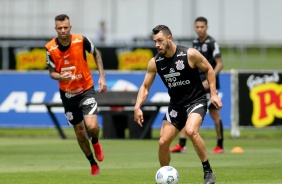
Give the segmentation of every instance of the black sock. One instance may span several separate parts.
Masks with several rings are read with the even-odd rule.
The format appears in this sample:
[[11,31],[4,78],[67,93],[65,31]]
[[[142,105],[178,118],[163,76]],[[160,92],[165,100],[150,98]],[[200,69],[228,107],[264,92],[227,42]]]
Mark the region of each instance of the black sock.
[[180,138],[179,141],[179,143],[181,147],[185,147],[186,143],[186,138]]
[[219,139],[218,141],[217,139],[217,146],[221,147],[222,149],[223,147],[223,139]]
[[219,147],[223,148],[223,142],[224,138],[223,131],[223,124],[221,120],[220,121],[220,128],[221,140],[220,138],[217,142],[217,146],[221,146]]
[[89,161],[91,166],[93,165],[97,165],[97,163],[94,158],[92,152],[91,154],[92,155],[86,156]]
[[91,139],[92,144],[96,144],[98,142],[98,138],[93,138],[92,136],[92,141]]
[[210,166],[208,159],[207,161],[203,162],[202,163],[204,172],[205,171],[208,171],[206,170],[212,171],[211,167]]

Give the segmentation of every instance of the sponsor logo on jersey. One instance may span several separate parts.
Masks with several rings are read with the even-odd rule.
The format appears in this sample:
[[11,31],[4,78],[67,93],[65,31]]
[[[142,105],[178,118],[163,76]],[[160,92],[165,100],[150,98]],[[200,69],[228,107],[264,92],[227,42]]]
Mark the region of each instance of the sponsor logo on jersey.
[[157,62],[165,59],[163,57],[159,57],[156,61]]
[[170,72],[168,73],[174,73],[175,72],[174,68],[170,68]]
[[185,52],[184,54],[182,50],[177,56],[177,57],[182,56],[186,56],[186,54]]
[[52,46],[51,45],[51,49],[50,47],[49,52],[58,48],[58,45],[54,46],[56,47]]
[[77,37],[76,40],[72,41],[72,43],[75,43],[82,42],[82,40],[79,40]]
[[184,80],[178,80],[180,81],[176,81],[174,82],[168,83],[168,87],[171,88],[180,86],[189,85],[190,84],[190,80],[186,80],[182,81]]
[[179,86],[188,85],[190,84],[190,80],[179,80],[177,77],[181,75],[180,72],[175,72],[173,68],[171,68],[171,71],[174,71],[169,73],[170,74],[163,75],[164,79],[165,77],[165,81],[167,84],[168,88],[171,88]]
[[180,73],[178,72],[174,73],[164,75],[164,78],[168,78],[180,76]]
[[71,67],[67,67],[61,68],[62,73],[64,71],[71,71],[75,70],[76,67],[74,66],[69,66]]

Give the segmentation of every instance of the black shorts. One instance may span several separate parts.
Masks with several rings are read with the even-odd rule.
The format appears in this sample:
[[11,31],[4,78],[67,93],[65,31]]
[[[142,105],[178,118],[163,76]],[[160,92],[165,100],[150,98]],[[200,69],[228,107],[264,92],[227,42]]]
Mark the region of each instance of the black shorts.
[[174,107],[170,105],[169,106],[167,111],[163,119],[164,120],[166,120],[172,124],[180,131],[181,131],[186,124],[187,119],[190,114],[193,113],[197,113],[201,115],[202,117],[202,121],[203,121],[207,111],[207,102],[205,98],[206,97],[203,97],[196,101],[191,104],[185,106],[180,108],[178,107]]
[[63,97],[62,96],[63,107],[64,105],[65,114],[66,118],[70,124],[75,125],[79,123],[84,119],[84,115],[92,114],[96,114],[98,113],[97,108],[98,105],[95,98],[95,93],[94,88],[91,88],[89,89],[81,94],[80,94],[68,99]]

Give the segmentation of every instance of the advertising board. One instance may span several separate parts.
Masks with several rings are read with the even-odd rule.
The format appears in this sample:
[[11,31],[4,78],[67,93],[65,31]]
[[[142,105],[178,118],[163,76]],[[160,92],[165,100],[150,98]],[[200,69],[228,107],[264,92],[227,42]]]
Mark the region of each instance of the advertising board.
[[[0,73],[0,84],[1,88],[0,103],[0,127],[53,127],[54,125],[48,114],[45,106],[26,106],[26,102],[61,102],[60,96],[58,90],[58,86],[57,81],[50,79],[48,72],[44,71],[40,72],[14,72]],[[106,77],[108,88],[108,90],[119,91],[137,91],[144,79],[145,71],[133,72],[120,72],[106,71]],[[223,107],[221,111],[222,118],[225,128],[230,128],[230,74],[220,74],[221,86],[219,93],[223,102]],[[169,102],[169,98],[167,94],[167,90],[163,84],[158,74],[152,86],[147,100],[154,102]],[[56,107],[52,108],[62,127],[69,126],[65,118],[63,108]],[[162,107],[158,115],[153,124],[153,128],[160,128],[162,120],[166,110],[166,107]],[[202,126],[205,128],[211,128],[215,126],[209,115],[207,114]],[[96,84],[99,76],[97,73],[93,73],[93,78]],[[99,121],[103,127],[102,117],[99,117]]]
[[281,102],[282,82],[282,73],[275,71],[267,71],[261,72],[238,72],[238,81],[239,117],[239,126],[253,126],[258,127],[275,126],[282,125],[282,106]]

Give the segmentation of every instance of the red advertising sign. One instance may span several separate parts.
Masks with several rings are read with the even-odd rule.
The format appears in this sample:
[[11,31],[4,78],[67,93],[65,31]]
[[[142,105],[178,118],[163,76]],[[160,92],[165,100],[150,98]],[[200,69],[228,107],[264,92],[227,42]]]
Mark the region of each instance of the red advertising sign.
[[241,73],[239,72],[238,76],[239,84],[239,122],[240,126],[253,126],[258,127],[273,126],[282,125],[282,86],[281,81],[282,73],[278,73],[276,70],[272,72],[254,73]]

